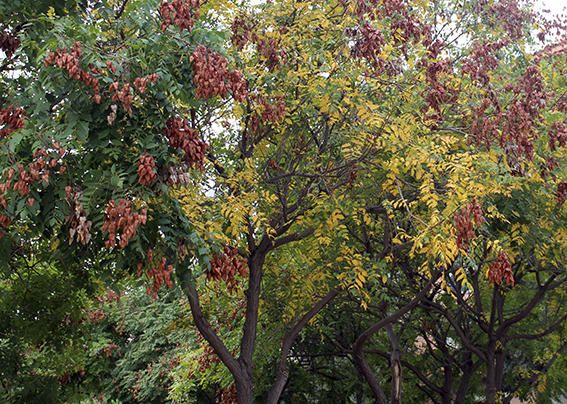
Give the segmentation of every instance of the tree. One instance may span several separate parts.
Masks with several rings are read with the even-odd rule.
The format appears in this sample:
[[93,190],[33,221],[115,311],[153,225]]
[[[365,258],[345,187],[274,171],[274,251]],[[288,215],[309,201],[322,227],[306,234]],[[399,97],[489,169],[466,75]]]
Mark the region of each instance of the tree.
[[[27,6],[6,20],[1,44],[6,56],[2,69],[1,139],[0,242],[12,257],[26,245],[49,244],[45,259],[73,274],[89,272],[116,279],[135,272],[148,278],[150,296],[177,282],[188,299],[196,327],[234,379],[238,403],[251,403],[255,396],[277,403],[289,379],[289,357],[302,330],[340,294],[347,294],[363,308],[377,306],[376,315],[350,344],[360,378],[366,380],[376,401],[386,402],[384,388],[367,358],[366,346],[377,332],[386,331],[390,347],[391,401],[400,403],[403,383],[400,333],[395,324],[425,306],[449,321],[447,308],[434,301],[440,291],[457,300],[457,309],[469,313],[468,294],[473,293],[475,305],[492,295],[493,315],[483,348],[467,341],[457,324],[449,324],[465,346],[487,366],[486,400],[492,403],[503,386],[501,343],[513,325],[533,314],[538,304],[562,296],[564,285],[558,264],[564,261],[565,175],[561,163],[565,158],[564,100],[559,92],[565,80],[557,75],[565,57],[527,54],[532,26],[556,27],[515,2],[419,2],[391,1],[273,2],[250,7],[221,2],[139,0],[115,2],[48,3],[37,15]],[[524,302],[504,297],[516,283],[536,291],[537,301],[527,304],[526,316],[505,318],[504,300],[517,309]],[[536,221],[553,242],[541,243],[516,211],[517,197],[529,193],[526,219]],[[270,388],[255,385],[255,374],[268,358],[275,362]],[[565,314],[559,311],[541,329],[563,324]],[[264,338],[272,343],[263,359],[258,354],[258,341]],[[219,329],[212,321],[231,311],[235,316]],[[532,252],[519,247],[518,238],[529,237]],[[476,310],[477,325],[483,330],[483,310]],[[487,282],[479,275],[482,267],[488,267]]]

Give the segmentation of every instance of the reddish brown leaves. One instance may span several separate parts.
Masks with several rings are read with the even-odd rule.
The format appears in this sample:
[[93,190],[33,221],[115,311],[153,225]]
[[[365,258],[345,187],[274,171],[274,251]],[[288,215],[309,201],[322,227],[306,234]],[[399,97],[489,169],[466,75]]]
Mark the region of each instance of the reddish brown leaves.
[[121,102],[124,109],[127,113],[131,113],[132,111],[133,95],[129,83],[124,84],[121,88],[118,82],[114,82],[109,86],[109,90],[112,95],[112,101],[117,101]]
[[221,55],[203,45],[199,45],[190,57],[194,73],[193,78],[196,88],[196,97],[202,99],[208,99],[218,96],[222,98],[226,97],[229,91],[232,92],[234,98],[238,101],[242,101],[246,98],[247,92],[247,86],[246,81],[239,71],[228,71],[228,61]]
[[480,226],[484,221],[482,209],[479,203],[474,198],[467,206],[458,211],[455,215],[454,220],[455,226],[457,233],[457,244],[458,248],[466,250],[470,247],[470,242],[476,238],[475,227]]
[[0,139],[8,136],[15,131],[24,127],[24,118],[25,116],[24,109],[20,107],[16,108],[12,106],[9,106],[3,109],[0,109]]
[[108,233],[108,239],[104,242],[107,248],[115,247],[118,239],[119,248],[124,249],[128,244],[131,238],[135,236],[139,226],[146,223],[147,215],[146,209],[142,209],[138,214],[133,211],[131,201],[126,199],[119,199],[118,206],[114,200],[110,200],[105,210],[105,219],[101,230]]
[[[155,257],[152,249],[148,248],[146,255],[146,274],[153,282],[151,286],[147,288],[147,294],[151,296],[155,299],[160,288],[165,285],[170,289],[173,285],[171,277],[173,273],[173,265],[167,264],[167,260],[164,256],[160,259]],[[138,262],[138,276],[141,276],[144,265],[140,262]]]
[[385,39],[381,31],[366,22],[360,27],[356,33],[356,40],[354,48],[352,52],[354,56],[364,58],[370,62],[377,71],[381,71],[384,66],[384,60],[379,56],[385,43]]
[[199,8],[200,6],[200,0],[163,0],[161,4],[160,11],[163,20],[161,26],[162,30],[164,30],[171,25],[175,25],[181,30],[185,30],[192,31],[195,20],[199,18],[200,14]]
[[146,87],[148,83],[154,83],[158,81],[160,76],[156,73],[155,73],[142,77],[135,78],[133,83],[135,88],[142,94],[144,94],[146,90]]
[[67,49],[58,49],[54,52],[51,52],[44,61],[45,66],[54,65],[66,71],[73,80],[81,81],[86,85],[92,88],[94,92],[93,100],[98,104],[101,102],[100,87],[99,80],[92,73],[98,73],[97,69],[91,67],[91,72],[82,69],[80,65],[79,59],[81,55],[81,44],[76,42],[69,52]]
[[558,184],[556,192],[556,197],[558,204],[562,205],[564,203],[567,198],[567,181],[566,183],[565,181]]
[[156,170],[156,166],[154,158],[150,155],[146,153],[141,156],[138,161],[138,166],[137,170],[138,178],[140,184],[146,186],[150,186],[156,181],[157,177]]
[[515,280],[514,280],[512,268],[508,258],[505,252],[501,251],[495,260],[491,264],[488,271],[488,278],[493,284],[497,285],[501,285],[503,281],[510,286],[514,286]]
[[549,134],[549,146],[551,150],[555,150],[559,147],[564,147],[567,143],[567,126],[563,123],[556,122],[551,125],[551,128]]
[[282,122],[286,115],[286,106],[284,96],[275,96],[271,103],[266,97],[260,96],[255,98],[257,103],[260,107],[259,110],[252,114],[250,122],[250,127],[253,131],[257,131],[260,126],[272,123],[276,124]]
[[234,383],[229,386],[225,388],[220,390],[217,394],[216,404],[233,404],[237,403],[237,391],[236,386]]
[[0,49],[6,54],[7,58],[11,58],[19,46],[20,42],[19,38],[15,35],[6,31],[2,31],[0,34]]
[[168,138],[170,146],[183,150],[185,154],[185,161],[193,168],[203,170],[204,168],[204,162],[208,145],[199,136],[198,131],[190,127],[189,123],[186,119],[178,118],[170,118],[167,122],[164,131],[164,135]]
[[91,237],[90,230],[93,223],[87,219],[86,213],[80,201],[80,193],[75,191],[69,186],[65,187],[66,199],[70,207],[71,213],[67,216],[66,221],[69,226],[69,245],[75,240],[83,245],[87,245],[90,241]]
[[246,262],[239,256],[237,248],[225,246],[223,253],[214,255],[211,261],[211,269],[207,274],[207,279],[218,281],[224,281],[226,284],[229,291],[235,291],[237,287],[237,276],[243,277],[247,275],[248,269]]

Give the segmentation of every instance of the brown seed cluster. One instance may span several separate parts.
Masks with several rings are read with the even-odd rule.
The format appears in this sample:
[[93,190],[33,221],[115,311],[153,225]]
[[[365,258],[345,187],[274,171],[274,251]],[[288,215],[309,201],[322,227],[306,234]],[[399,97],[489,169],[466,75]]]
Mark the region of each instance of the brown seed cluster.
[[[155,299],[160,288],[165,285],[169,288],[173,287],[172,277],[173,271],[173,265],[168,265],[165,257],[158,259],[154,257],[153,249],[148,248],[146,255],[146,274],[152,281],[152,285],[147,288],[147,294],[151,296]],[[142,262],[138,262],[137,267],[137,273],[139,277],[143,274],[144,265]]]
[[253,25],[249,17],[243,14],[239,14],[241,15],[236,16],[231,26],[231,40],[238,50],[242,50],[247,43],[253,40],[253,36],[252,32],[253,28]]
[[71,213],[67,216],[66,221],[69,227],[69,245],[76,239],[76,241],[83,245],[87,245],[91,239],[91,233],[90,233],[92,222],[88,218],[80,200],[81,194],[73,189],[70,185],[65,188],[66,200],[69,204]]
[[179,29],[184,30],[192,31],[195,20],[199,18],[200,14],[199,8],[200,6],[200,0],[163,0],[160,9],[160,13],[163,20],[161,26],[162,30],[166,29],[171,25],[176,25]]
[[164,134],[168,139],[170,145],[175,148],[178,148],[184,151],[185,155],[185,160],[190,167],[201,170],[201,172],[204,168],[204,162],[208,145],[199,136],[198,131],[190,127],[188,120],[176,117],[174,118],[170,118],[166,123],[166,127],[164,130]]
[[196,359],[199,365],[199,371],[204,372],[211,367],[214,363],[220,363],[220,358],[216,354],[213,348],[208,344],[206,344],[203,349],[203,353]]
[[435,125],[443,119],[442,105],[456,102],[459,94],[459,88],[445,78],[451,74],[453,70],[451,61],[442,57],[441,54],[444,44],[439,40],[431,41],[428,39],[423,41],[427,46],[427,55],[421,60],[421,65],[425,67],[426,79],[428,86],[425,96],[426,105],[423,111],[428,114],[427,118],[433,121]]
[[374,68],[381,72],[384,66],[384,61],[380,56],[383,47],[385,43],[385,39],[381,31],[368,23],[365,23],[359,27],[357,31],[353,32],[356,41],[352,52],[353,56],[363,58],[367,60],[372,64]]
[[108,232],[108,238],[105,242],[106,248],[112,248],[116,246],[118,239],[118,244],[119,248],[124,249],[128,244],[131,238],[135,236],[139,226],[146,223],[147,217],[147,213],[146,209],[142,209],[139,213],[135,213],[132,208],[132,204],[130,200],[126,199],[120,199],[117,205],[114,200],[110,200],[105,210],[105,219],[102,228],[103,232]]
[[490,43],[476,43],[473,48],[470,55],[463,61],[463,73],[470,75],[471,79],[485,85],[490,81],[489,72],[495,69],[499,64],[499,60],[496,53],[508,43],[504,41],[497,41]]
[[6,215],[2,214],[0,214],[0,239],[4,237],[5,234],[5,230],[8,228],[11,223],[11,218]]
[[[27,167],[20,163],[14,168],[7,169],[3,174],[4,181],[0,181],[0,209],[6,209],[8,205],[8,194],[14,191],[16,197],[27,197],[27,205],[32,206],[36,201],[29,196],[31,187],[35,184],[41,181],[46,185],[49,183],[49,179],[53,172],[64,173],[66,169],[61,160],[66,151],[57,144],[53,144],[49,149],[43,148],[38,149],[33,155],[33,160]],[[6,229],[12,220],[7,215],[1,213],[0,218],[0,226]]]
[[228,62],[225,57],[208,48],[203,45],[198,45],[190,58],[193,69],[193,80],[196,87],[196,97],[202,99],[207,99],[219,96],[223,99],[230,91],[237,101],[242,101],[246,98],[247,92],[247,83],[243,76],[239,71],[228,71]]
[[121,102],[123,107],[126,112],[130,114],[132,111],[133,98],[133,94],[129,83],[123,84],[121,88],[119,83],[116,81],[109,86],[109,90],[112,95],[112,101],[117,102]]
[[24,127],[25,122],[24,121],[25,114],[24,109],[20,107],[16,108],[12,106],[9,106],[3,109],[0,109],[0,139],[8,136],[15,131]]
[[255,38],[258,50],[265,60],[268,67],[271,70],[285,63],[287,59],[287,52],[279,46],[278,41],[274,38]]
[[168,185],[172,186],[183,185],[189,185],[191,178],[190,171],[190,167],[186,163],[182,162],[180,164],[172,165],[168,166],[164,176],[166,181]]
[[515,97],[514,101],[510,104],[507,110],[504,114],[502,135],[500,139],[500,144],[506,151],[509,159],[513,163],[524,158],[533,160],[534,148],[533,142],[537,137],[537,131],[535,131],[535,127],[540,119],[541,111],[546,104],[549,95],[545,92],[542,74],[537,66],[531,65],[511,89]]
[[100,322],[106,318],[106,316],[104,310],[100,308],[98,308],[88,313],[88,317],[89,321],[93,323],[97,323]]
[[217,394],[216,404],[232,404],[237,403],[237,393],[236,386],[234,383],[229,386],[225,388],[220,390]]
[[143,77],[139,77],[135,78],[133,84],[136,89],[142,94],[144,94],[146,90],[146,87],[148,83],[154,83],[158,81],[159,80],[159,76],[156,72],[151,74]]
[[286,115],[286,106],[284,96],[275,96],[271,102],[264,96],[256,96],[256,102],[259,108],[251,117],[250,122],[250,127],[252,131],[256,131],[263,125],[272,123],[274,124],[281,123],[284,119]]
[[104,355],[108,358],[112,356],[113,356],[114,352],[118,352],[119,350],[119,346],[116,344],[112,342],[105,346],[102,351],[103,351]]
[[138,167],[137,171],[139,183],[145,186],[149,186],[153,184],[157,179],[155,159],[150,154],[146,153],[139,157],[138,163]]
[[500,115],[492,116],[487,113],[492,104],[490,99],[485,98],[478,107],[474,108],[472,112],[474,118],[473,118],[470,129],[474,143],[478,146],[483,146],[488,149],[490,148],[493,141],[495,139],[499,136],[498,128],[500,123],[501,117]]
[[57,49],[56,51],[49,53],[47,57],[44,61],[45,66],[54,65],[66,71],[73,80],[81,81],[86,85],[92,88],[94,92],[93,100],[99,105],[101,101],[100,86],[99,80],[92,73],[100,73],[97,69],[91,66],[90,68],[90,72],[82,69],[80,65],[81,47],[80,43],[76,42],[71,50],[61,49]]
[[0,49],[6,54],[7,58],[11,59],[14,53],[20,45],[20,41],[18,37],[10,32],[2,31],[0,34]]
[[501,251],[495,260],[491,264],[488,271],[488,279],[494,284],[501,285],[504,280],[508,285],[513,286],[515,282],[511,265],[509,260],[505,252]]
[[522,37],[527,23],[533,20],[534,14],[528,11],[520,9],[518,0],[499,0],[489,7],[486,13],[493,18],[497,23],[501,25],[512,40],[516,40]]
[[455,215],[454,222],[457,233],[457,244],[458,248],[466,250],[470,247],[470,242],[476,238],[475,228],[481,225],[485,221],[480,204],[474,198],[467,206],[458,211]]
[[567,198],[567,181],[566,183],[565,181],[558,184],[556,192],[556,198],[559,205],[563,204]]
[[[463,69],[465,73],[471,73],[471,77],[479,82],[486,90],[487,95],[478,107],[474,108],[471,126],[471,132],[477,145],[485,145],[488,149],[493,142],[497,141],[506,154],[508,164],[515,175],[523,175],[522,160],[532,160],[534,156],[534,142],[538,136],[538,131],[534,130],[541,119],[541,112],[545,106],[551,94],[545,91],[542,74],[537,65],[530,65],[519,79],[513,84],[507,86],[502,90],[512,97],[512,101],[501,104],[490,82],[490,77],[487,72],[491,69],[485,68],[480,68],[471,61],[465,63]],[[488,58],[488,67],[493,67],[497,60]],[[550,133],[550,148],[555,147],[555,140]]]
[[556,122],[551,125],[551,128],[549,134],[549,146],[551,150],[555,150],[559,147],[564,147],[567,143],[567,127],[564,123]]
[[[371,63],[380,70],[377,72],[381,73],[384,68],[387,73],[394,74],[399,71],[399,67],[391,63],[386,64],[375,58],[376,52],[372,48],[372,39],[378,40],[378,46],[382,46],[381,33],[376,32],[374,28],[365,27],[368,21],[374,21],[379,19],[389,22],[389,31],[393,34],[392,39],[402,52],[410,45],[412,40],[417,40],[427,33],[427,29],[412,12],[412,8],[410,2],[403,0],[356,0],[352,2],[349,0],[340,0],[341,4],[350,11],[350,9],[358,20],[361,26],[350,33],[356,37],[360,35],[359,39],[363,48],[368,46],[368,52],[363,52]],[[354,3],[355,7],[351,7],[351,3]]]
[[245,277],[248,272],[248,267],[245,261],[238,254],[238,249],[230,246],[225,246],[223,253],[214,255],[211,261],[211,268],[209,272],[207,272],[207,279],[218,281],[225,281],[227,288],[231,293],[237,289],[237,276]]
[[[241,51],[248,42],[256,44],[258,52],[264,60],[268,68],[271,70],[285,63],[287,59],[287,52],[279,46],[279,41],[274,38],[263,38],[253,31],[254,25],[250,18],[241,14],[235,18],[231,26],[231,42]],[[281,33],[287,32],[287,28],[285,25],[279,28]]]
[[228,79],[229,87],[232,93],[233,98],[238,102],[244,102],[248,94],[248,89],[247,82],[241,72],[237,70],[232,71],[228,72]]

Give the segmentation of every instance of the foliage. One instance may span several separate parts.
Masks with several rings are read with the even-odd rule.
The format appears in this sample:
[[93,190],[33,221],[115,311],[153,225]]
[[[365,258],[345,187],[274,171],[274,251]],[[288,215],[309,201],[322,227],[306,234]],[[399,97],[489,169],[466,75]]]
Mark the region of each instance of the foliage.
[[[9,400],[26,400],[36,381],[60,397],[159,402],[169,399],[177,401],[327,401],[333,397],[360,402],[371,396],[378,402],[409,400],[418,401],[463,402],[481,397],[490,403],[540,393],[549,398],[562,394],[560,373],[565,325],[566,196],[565,54],[548,47],[533,53],[551,29],[564,42],[564,26],[534,13],[529,3],[510,1],[278,1],[253,4],[198,0],[44,1],[36,8],[21,0],[0,7],[3,58],[0,70],[0,245],[8,263],[3,280],[2,352],[15,367],[25,361],[27,370],[3,375]],[[101,284],[120,289],[100,297]],[[62,359],[71,357],[73,365],[65,370]],[[28,300],[29,284],[39,290]],[[44,300],[50,316],[41,316]],[[76,353],[79,342],[89,349]]]

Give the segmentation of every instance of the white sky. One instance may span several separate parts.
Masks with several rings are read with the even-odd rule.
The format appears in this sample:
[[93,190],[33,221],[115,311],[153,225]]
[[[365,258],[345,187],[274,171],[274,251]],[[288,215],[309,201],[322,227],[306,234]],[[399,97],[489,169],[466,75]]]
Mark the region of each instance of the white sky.
[[539,10],[547,9],[549,10],[554,14],[559,14],[563,11],[564,12],[565,11],[565,7],[567,4],[564,0],[535,0],[534,3]]

